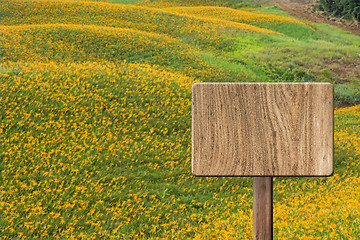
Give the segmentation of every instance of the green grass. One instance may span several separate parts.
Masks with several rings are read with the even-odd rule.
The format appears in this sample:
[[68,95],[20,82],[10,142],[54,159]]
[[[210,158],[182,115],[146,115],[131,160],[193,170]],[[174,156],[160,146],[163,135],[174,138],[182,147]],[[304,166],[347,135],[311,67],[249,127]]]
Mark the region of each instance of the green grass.
[[223,79],[219,78],[215,80],[219,81],[261,81],[261,78],[259,78],[259,74],[254,72],[243,62],[231,57],[216,56],[212,53],[208,52],[200,52],[198,55],[200,59],[209,65],[218,67],[220,69],[225,69],[229,71],[234,73],[234,77],[232,78],[225,78]]
[[345,31],[333,26],[324,24],[316,24],[319,33],[322,37],[324,39],[328,41],[333,42],[337,44],[344,45],[355,46],[359,47],[360,45],[360,37],[353,34],[351,32]]
[[[350,72],[342,76],[337,74],[335,70],[340,70],[344,65],[359,64],[360,60],[358,56],[359,50],[357,43],[359,37],[353,36],[350,39],[347,32],[339,31],[338,40],[332,39],[330,42],[331,36],[322,36],[324,32],[319,33],[319,39],[299,39],[283,36],[275,36],[267,37],[255,34],[248,36],[240,36],[237,41],[237,46],[232,53],[235,59],[238,59],[265,75],[266,80],[279,81],[291,81],[291,76],[295,82],[302,79],[306,81],[324,81],[334,83],[340,83],[352,81],[357,82],[360,80],[351,80],[353,77]],[[351,85],[347,86],[353,89],[354,94],[357,88]],[[357,97],[353,94],[352,99]],[[352,70],[358,72],[357,68]],[[344,40],[340,43],[340,39]],[[329,69],[330,64],[332,69]]]
[[334,104],[338,106],[346,104],[350,104],[352,105],[356,104],[360,104],[360,88],[351,87],[351,85],[341,84],[340,85],[336,85],[334,91]]
[[291,16],[288,12],[282,11],[284,10],[279,9],[279,7],[275,5],[273,6],[265,6],[269,4],[266,4],[266,5],[260,8],[255,9],[254,11],[258,13],[262,13],[278,15],[280,16],[291,17]]

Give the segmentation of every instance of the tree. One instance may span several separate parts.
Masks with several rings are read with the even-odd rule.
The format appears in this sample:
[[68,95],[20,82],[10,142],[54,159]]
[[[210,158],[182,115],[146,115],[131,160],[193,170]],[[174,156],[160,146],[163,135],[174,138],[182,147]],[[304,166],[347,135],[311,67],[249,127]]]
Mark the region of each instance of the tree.
[[329,14],[338,17],[342,17],[349,20],[356,19],[354,20],[360,21],[360,0],[320,0],[320,3],[318,7],[319,9],[324,11]]

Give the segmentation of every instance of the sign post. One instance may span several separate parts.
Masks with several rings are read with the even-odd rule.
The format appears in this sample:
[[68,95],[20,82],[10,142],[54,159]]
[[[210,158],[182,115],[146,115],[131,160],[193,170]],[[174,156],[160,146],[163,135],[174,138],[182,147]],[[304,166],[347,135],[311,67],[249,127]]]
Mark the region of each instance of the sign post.
[[253,233],[254,239],[264,239],[268,240],[272,239],[273,233],[273,181],[272,177],[254,177],[253,180]]
[[196,176],[236,176],[253,177],[253,239],[272,239],[273,234],[272,197],[272,177],[279,176],[331,176],[334,170],[333,155],[333,86],[329,83],[195,83],[192,89],[192,173]]

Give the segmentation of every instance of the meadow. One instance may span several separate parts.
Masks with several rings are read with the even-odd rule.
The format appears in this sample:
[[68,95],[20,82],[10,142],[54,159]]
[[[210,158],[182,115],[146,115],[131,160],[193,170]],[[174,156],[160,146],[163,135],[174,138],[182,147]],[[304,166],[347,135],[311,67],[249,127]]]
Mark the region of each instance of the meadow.
[[218,82],[261,81],[286,82],[325,81],[335,84],[335,131],[334,136],[335,174],[327,178],[274,178],[274,239],[359,239],[360,233],[360,121],[360,72],[355,68],[340,72],[347,65],[360,63],[360,37],[326,25],[320,25],[295,19],[275,8],[260,7],[248,1],[189,1],[185,0],[139,1],[3,0],[0,4],[2,11],[0,30],[0,235],[0,239],[252,239],[252,178],[199,178],[191,175],[191,87],[195,82],[214,81]]

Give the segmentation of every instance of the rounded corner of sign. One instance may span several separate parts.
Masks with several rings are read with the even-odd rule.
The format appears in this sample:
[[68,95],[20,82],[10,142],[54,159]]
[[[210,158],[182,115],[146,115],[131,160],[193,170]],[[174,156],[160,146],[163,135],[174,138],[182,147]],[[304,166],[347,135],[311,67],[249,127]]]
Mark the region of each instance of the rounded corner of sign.
[[330,83],[328,83],[328,84],[327,87],[328,85],[330,92],[331,90],[332,95],[334,95],[334,84]]
[[329,173],[325,174],[324,177],[332,177],[334,174],[334,168],[332,168]]
[[201,83],[199,82],[197,82],[193,84],[192,87],[192,92],[196,91],[196,90]]

